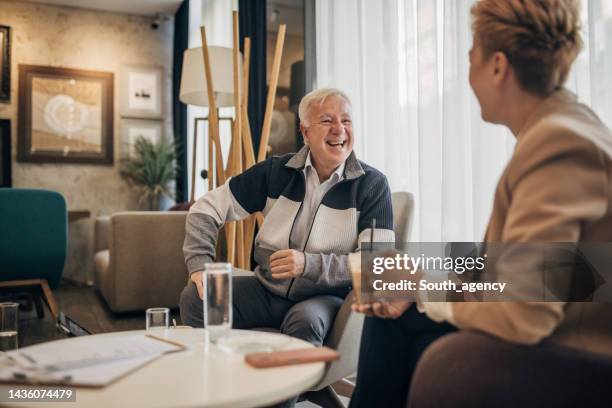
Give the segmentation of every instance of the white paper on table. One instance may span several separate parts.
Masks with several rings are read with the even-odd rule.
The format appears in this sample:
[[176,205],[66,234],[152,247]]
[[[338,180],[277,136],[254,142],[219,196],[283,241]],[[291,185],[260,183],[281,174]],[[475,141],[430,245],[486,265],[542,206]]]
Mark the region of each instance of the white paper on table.
[[93,336],[72,341],[69,346],[64,342],[51,342],[23,348],[6,353],[5,358],[9,356],[15,361],[13,365],[6,364],[0,365],[0,381],[5,382],[15,381],[15,372],[25,373],[29,378],[23,382],[30,382],[53,383],[69,377],[68,383],[79,385],[100,386],[105,385],[143,365],[156,359],[166,353],[183,350],[182,346],[140,335],[128,335],[115,337],[103,337]]

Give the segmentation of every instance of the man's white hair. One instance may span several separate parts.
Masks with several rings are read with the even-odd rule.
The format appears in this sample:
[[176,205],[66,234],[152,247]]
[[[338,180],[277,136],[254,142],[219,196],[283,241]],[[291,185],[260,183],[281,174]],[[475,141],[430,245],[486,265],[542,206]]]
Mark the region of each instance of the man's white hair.
[[339,97],[345,100],[351,110],[352,105],[348,96],[340,90],[335,88],[321,88],[312,91],[303,97],[299,105],[298,111],[300,122],[307,127],[310,125],[308,115],[313,106],[323,104],[328,97],[334,96]]

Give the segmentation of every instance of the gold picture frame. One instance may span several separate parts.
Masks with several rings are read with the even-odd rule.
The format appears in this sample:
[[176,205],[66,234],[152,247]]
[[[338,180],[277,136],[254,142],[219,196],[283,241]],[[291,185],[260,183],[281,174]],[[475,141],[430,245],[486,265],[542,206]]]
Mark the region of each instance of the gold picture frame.
[[113,91],[114,73],[41,66],[19,65],[19,95],[18,160],[32,162],[49,162],[107,164],[113,164]]

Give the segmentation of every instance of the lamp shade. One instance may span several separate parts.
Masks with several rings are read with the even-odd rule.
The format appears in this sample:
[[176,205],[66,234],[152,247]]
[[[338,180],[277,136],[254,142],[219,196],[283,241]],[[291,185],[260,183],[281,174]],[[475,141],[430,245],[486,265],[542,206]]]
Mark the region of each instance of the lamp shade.
[[[183,60],[179,98],[181,102],[192,105],[201,106],[209,106],[206,81],[202,51],[202,47],[196,47],[185,50]],[[234,106],[233,93],[233,77],[232,48],[212,46],[208,47],[211,69],[214,93],[217,107],[229,107]]]

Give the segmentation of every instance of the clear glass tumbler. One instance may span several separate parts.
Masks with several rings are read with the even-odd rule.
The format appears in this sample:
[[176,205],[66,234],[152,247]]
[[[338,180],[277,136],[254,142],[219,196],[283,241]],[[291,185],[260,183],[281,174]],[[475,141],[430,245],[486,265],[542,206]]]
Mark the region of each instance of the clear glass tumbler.
[[10,302],[0,303],[0,351],[8,351],[18,348],[18,303]]
[[170,312],[169,308],[150,308],[146,310],[146,330],[150,331],[153,330],[159,330],[168,329],[169,323]]
[[214,342],[228,333],[232,325],[232,265],[229,263],[206,263],[203,279],[204,295],[203,305],[204,325],[208,332],[210,341]]

